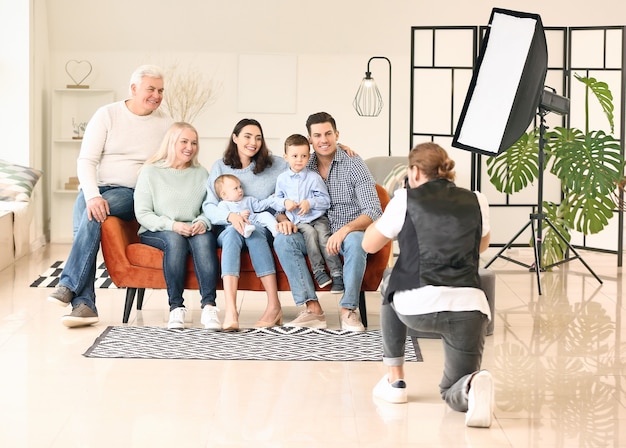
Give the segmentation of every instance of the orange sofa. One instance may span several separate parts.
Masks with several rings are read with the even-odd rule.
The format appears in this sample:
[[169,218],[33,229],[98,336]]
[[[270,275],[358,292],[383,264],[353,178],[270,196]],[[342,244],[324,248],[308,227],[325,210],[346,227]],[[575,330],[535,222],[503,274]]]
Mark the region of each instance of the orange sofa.
[[[105,263],[109,274],[114,284],[120,288],[126,288],[126,297],[122,322],[127,324],[136,295],[138,311],[142,308],[145,289],[167,289],[162,269],[163,253],[158,249],[140,243],[140,239],[137,233],[139,226],[136,220],[125,221],[115,217],[110,217],[103,223],[101,245]],[[375,254],[369,254],[359,302],[359,307],[363,323],[367,327],[365,291],[377,291],[385,269],[389,263],[391,252],[391,242]],[[255,273],[248,253],[243,251],[241,261],[239,290],[264,291],[263,286]],[[278,291],[290,291],[287,277],[274,252],[273,254],[277,271]],[[193,266],[193,261],[190,256],[187,261],[186,289],[199,289]],[[376,185],[383,210],[389,201],[389,195],[383,187]],[[222,289],[221,279],[219,278],[217,288]],[[318,289],[328,291],[330,287]],[[218,258],[222,250],[218,249]]]

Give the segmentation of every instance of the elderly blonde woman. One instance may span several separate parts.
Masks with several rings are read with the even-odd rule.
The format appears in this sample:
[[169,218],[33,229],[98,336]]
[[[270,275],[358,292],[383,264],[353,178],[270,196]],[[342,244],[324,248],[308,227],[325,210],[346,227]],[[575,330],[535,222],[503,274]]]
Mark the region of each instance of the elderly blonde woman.
[[140,171],[135,191],[135,214],[140,226],[139,233],[142,243],[158,248],[164,252],[163,264],[170,309],[168,329],[184,329],[185,306],[183,296],[187,256],[191,253],[200,291],[202,312],[201,321],[205,328],[214,330],[221,329],[216,306],[216,287],[218,268],[215,237],[211,231],[211,222],[202,214],[202,204],[206,195],[205,185],[208,177],[208,171],[198,163],[199,144],[197,131],[188,123],[176,122],[169,128],[157,153],[149,159]]

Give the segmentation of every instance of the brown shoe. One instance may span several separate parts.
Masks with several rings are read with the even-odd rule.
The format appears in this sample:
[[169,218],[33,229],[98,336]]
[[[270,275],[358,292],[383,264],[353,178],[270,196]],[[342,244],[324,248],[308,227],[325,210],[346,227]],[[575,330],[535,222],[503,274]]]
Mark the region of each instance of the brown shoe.
[[66,326],[71,328],[91,325],[97,323],[99,320],[97,313],[95,312],[89,307],[83,303],[81,303],[73,307],[71,314],[61,317],[62,324]]

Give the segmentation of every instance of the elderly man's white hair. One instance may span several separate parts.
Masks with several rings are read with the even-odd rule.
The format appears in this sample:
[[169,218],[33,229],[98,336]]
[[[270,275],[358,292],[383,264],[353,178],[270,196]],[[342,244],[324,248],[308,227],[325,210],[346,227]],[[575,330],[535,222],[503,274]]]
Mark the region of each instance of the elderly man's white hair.
[[132,84],[139,85],[144,77],[148,77],[160,79],[164,78],[163,72],[161,68],[155,65],[142,65],[135,70],[131,76],[129,86],[129,92],[132,97]]

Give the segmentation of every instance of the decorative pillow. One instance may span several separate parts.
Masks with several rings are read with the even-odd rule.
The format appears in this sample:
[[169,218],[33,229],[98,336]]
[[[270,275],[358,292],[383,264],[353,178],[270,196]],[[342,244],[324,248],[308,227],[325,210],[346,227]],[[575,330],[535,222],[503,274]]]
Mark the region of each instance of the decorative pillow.
[[390,196],[393,197],[395,191],[398,189],[404,188],[405,177],[407,176],[407,164],[398,164],[394,166],[384,180],[382,186],[386,189]]
[[0,160],[0,201],[13,201],[28,202],[33,189],[39,179],[43,173],[41,170],[14,164],[4,160]]

